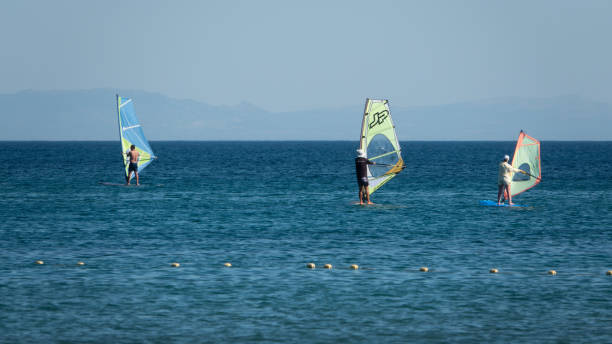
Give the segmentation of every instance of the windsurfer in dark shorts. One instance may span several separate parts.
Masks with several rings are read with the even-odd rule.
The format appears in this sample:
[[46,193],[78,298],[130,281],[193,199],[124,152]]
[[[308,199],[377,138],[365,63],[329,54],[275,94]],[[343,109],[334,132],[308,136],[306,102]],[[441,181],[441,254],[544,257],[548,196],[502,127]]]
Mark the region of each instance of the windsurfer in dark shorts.
[[357,149],[358,157],[355,158],[356,174],[359,187],[359,195],[360,205],[364,205],[364,199],[366,199],[368,204],[374,204],[370,201],[369,190],[369,184],[367,174],[367,165],[376,163],[367,159],[365,152],[361,149]]
[[136,185],[139,185],[138,167],[139,153],[136,149],[135,145],[131,145],[130,150],[129,152],[125,153],[129,160],[128,174],[126,178],[126,185],[130,184],[132,172],[134,172],[134,174],[136,178]]

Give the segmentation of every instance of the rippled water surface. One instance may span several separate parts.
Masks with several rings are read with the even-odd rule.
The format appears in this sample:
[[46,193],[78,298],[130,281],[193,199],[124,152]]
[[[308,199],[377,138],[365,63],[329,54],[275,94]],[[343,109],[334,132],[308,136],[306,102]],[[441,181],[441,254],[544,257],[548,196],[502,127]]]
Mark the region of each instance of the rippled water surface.
[[[151,142],[159,158],[141,174],[141,187],[105,186],[98,182],[122,183],[122,167],[116,142],[2,142],[0,146],[0,343],[54,342],[115,343],[278,342],[331,343],[484,342],[602,343],[612,341],[612,277],[605,274],[612,266],[612,142],[542,142],[543,183],[514,199],[527,208],[479,207],[478,200],[496,198],[497,163],[502,154],[512,154],[514,142],[403,142],[407,169],[372,196],[376,206],[358,207],[353,142]],[[304,266],[310,261],[318,265],[313,271]],[[326,262],[335,266],[332,270],[321,269]],[[359,264],[360,270],[349,270],[350,264]],[[419,272],[421,266],[429,267],[430,272]],[[498,274],[489,273],[490,268],[500,269]],[[554,268],[556,276],[546,274]]]

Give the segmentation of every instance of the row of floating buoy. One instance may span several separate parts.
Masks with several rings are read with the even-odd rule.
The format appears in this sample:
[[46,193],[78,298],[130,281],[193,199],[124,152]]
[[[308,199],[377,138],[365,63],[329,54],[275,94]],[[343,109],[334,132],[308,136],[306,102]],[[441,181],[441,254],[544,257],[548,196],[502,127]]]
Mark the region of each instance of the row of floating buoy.
[[[180,267],[180,263],[176,262],[174,262],[169,265],[172,267],[176,267],[174,268]],[[40,260],[36,260],[34,263],[38,265],[43,265],[45,264],[44,261]],[[81,266],[85,265],[85,263],[81,261],[77,261],[76,265]],[[223,264],[226,267],[231,267],[232,265],[231,263],[227,262]]]
[[[172,262],[174,263],[171,263],[171,267],[176,267],[174,268],[180,267],[180,263],[176,262]],[[232,265],[231,263],[227,262],[223,264],[226,267],[231,267]]]
[[[306,267],[310,269],[315,269],[316,267],[317,266],[313,263],[308,263],[307,262]],[[360,267],[356,264],[353,264],[348,267],[353,270],[358,270],[359,268]],[[325,269],[332,269],[334,265],[330,264],[324,264],[323,267]]]
[[[44,261],[40,260],[37,260],[36,259],[35,264],[40,265],[44,265]],[[76,264],[76,265],[81,266],[85,265],[85,263],[81,261],[78,261]]]
[[[306,264],[307,269],[316,269],[316,264],[311,262]],[[176,262],[172,262],[169,266],[176,268],[180,267],[180,263]],[[352,270],[358,270],[359,266],[357,264],[353,264],[348,267]],[[490,268],[489,272],[494,274],[499,273],[499,269],[495,268]],[[430,268],[426,267],[420,267],[418,271],[424,272],[428,272]],[[325,269],[332,269],[334,265],[330,264],[324,264],[323,267]],[[546,274],[553,275],[557,275],[557,270],[549,270]],[[40,260],[36,260],[34,264],[40,265],[44,265],[44,261]],[[224,267],[232,267],[232,265],[229,261],[223,264]],[[81,261],[77,261],[76,265],[81,266],[85,265],[85,263]],[[612,270],[605,271],[607,276],[612,276]]]
[[[310,269],[315,269],[316,265],[313,263],[308,263],[307,262],[306,267]],[[495,268],[493,268],[489,270],[489,272],[494,274],[499,273],[499,269]],[[359,269],[359,266],[355,264],[351,264],[349,268],[353,270],[355,270]],[[424,272],[429,272],[429,268],[427,267],[421,267],[420,266],[419,271]],[[553,275],[557,275],[557,271],[555,270],[549,270],[546,274]],[[332,269],[332,265],[330,264],[325,264],[322,268],[328,269]],[[612,276],[612,270],[608,270],[607,272],[606,270],[606,275]]]
[[[547,273],[550,275],[555,275],[557,274],[556,270],[549,270]],[[495,268],[493,268],[488,271],[491,273],[499,273],[499,270]],[[606,272],[606,275],[612,275],[612,270],[610,270]]]

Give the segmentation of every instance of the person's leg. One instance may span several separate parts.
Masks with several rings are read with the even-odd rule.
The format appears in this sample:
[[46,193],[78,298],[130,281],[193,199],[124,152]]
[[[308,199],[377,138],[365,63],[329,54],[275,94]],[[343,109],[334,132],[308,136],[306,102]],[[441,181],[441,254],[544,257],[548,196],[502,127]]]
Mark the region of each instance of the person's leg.
[[498,191],[497,200],[497,204],[500,205],[501,203],[501,199],[502,193],[504,189],[504,184],[500,184],[502,185],[498,185]]
[[139,176],[137,171],[134,171],[134,173],[136,178],[136,182],[137,184],[135,185],[139,185]]
[[365,186],[365,192],[367,199],[367,204],[373,204],[370,200],[369,186]]
[[130,184],[132,172],[130,170],[128,173],[126,185],[129,185]]
[[511,192],[510,191],[510,185],[506,185],[506,190],[508,198],[506,199],[508,199],[508,203],[509,205],[513,205]]
[[363,195],[364,186],[360,184],[359,187],[359,199],[360,205],[363,205],[364,196]]

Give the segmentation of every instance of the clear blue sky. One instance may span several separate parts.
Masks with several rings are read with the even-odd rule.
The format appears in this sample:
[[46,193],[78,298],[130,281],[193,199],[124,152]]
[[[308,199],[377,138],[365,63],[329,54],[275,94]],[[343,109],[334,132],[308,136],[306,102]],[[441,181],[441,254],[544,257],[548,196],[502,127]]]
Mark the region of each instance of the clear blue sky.
[[285,111],[362,104],[365,97],[385,97],[393,100],[394,106],[431,105],[501,97],[542,97],[572,94],[612,103],[612,1],[421,1],[103,1],[26,1],[2,1],[0,8],[0,93],[12,93],[23,89],[46,90],[85,89],[107,87],[158,92],[172,97],[189,98],[215,104],[234,104],[247,101],[270,111]]

